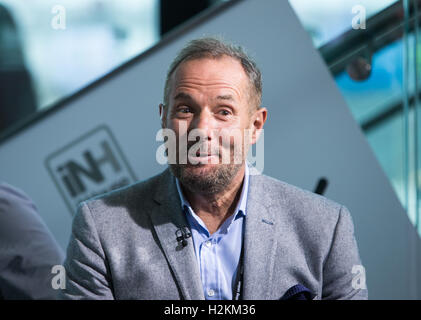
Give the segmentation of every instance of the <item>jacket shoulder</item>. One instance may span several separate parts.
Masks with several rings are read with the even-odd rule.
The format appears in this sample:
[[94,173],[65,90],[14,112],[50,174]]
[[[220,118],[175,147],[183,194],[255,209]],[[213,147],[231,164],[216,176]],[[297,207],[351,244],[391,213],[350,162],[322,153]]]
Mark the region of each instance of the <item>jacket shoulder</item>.
[[331,233],[338,221],[341,211],[347,211],[342,205],[334,201],[323,196],[266,175],[257,175],[252,178],[256,187],[252,189],[259,194],[258,198],[265,199],[264,202],[271,208],[275,215],[283,215],[279,218],[285,219],[285,222],[300,229],[314,230]]
[[97,196],[84,201],[79,204],[79,208],[86,205],[93,216],[100,216],[102,212],[111,216],[114,212],[118,212],[122,209],[125,211],[130,211],[135,208],[138,213],[140,208],[148,206],[151,202],[162,177],[165,173],[165,171],[144,180],[135,182],[127,186],[125,186]]
[[291,204],[293,203],[297,204],[301,203],[305,206],[310,205],[314,210],[325,209],[337,211],[342,207],[342,205],[326,197],[304,189],[299,187],[277,179],[266,175],[259,175],[254,178],[257,183],[264,185],[265,192],[275,195],[279,195],[279,200],[286,201]]

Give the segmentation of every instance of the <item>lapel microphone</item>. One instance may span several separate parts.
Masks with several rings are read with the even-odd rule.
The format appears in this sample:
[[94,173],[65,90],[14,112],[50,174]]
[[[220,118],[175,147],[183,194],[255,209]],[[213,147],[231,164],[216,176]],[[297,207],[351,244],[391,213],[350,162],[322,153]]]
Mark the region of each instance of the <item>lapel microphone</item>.
[[186,239],[190,238],[192,235],[188,227],[184,226],[176,230],[176,238],[177,242],[181,243],[182,246],[185,247],[189,244],[188,243]]

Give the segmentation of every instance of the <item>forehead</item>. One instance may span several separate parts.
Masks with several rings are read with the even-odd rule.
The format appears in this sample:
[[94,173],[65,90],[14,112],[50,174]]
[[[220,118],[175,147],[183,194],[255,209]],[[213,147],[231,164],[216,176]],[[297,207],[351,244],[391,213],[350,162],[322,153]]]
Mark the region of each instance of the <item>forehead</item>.
[[231,87],[237,90],[241,90],[245,89],[249,81],[247,76],[240,62],[233,58],[227,56],[223,56],[218,58],[202,58],[190,60],[181,63],[177,68],[172,77],[173,90],[174,89],[193,86],[200,87],[202,86],[208,88]]

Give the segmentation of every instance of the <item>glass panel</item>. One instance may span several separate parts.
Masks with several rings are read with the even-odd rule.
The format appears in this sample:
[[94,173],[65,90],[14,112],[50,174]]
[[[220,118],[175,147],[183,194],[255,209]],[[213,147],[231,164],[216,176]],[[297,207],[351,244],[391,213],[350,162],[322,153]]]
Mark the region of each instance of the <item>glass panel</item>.
[[353,13],[352,8],[358,9],[358,6],[364,6],[367,20],[387,7],[397,2],[399,0],[340,0],[320,0],[316,1],[312,0],[288,0],[303,25],[311,35],[315,46],[319,47],[341,35],[345,32],[351,29],[352,21],[357,13]]
[[351,78],[346,70],[336,75],[336,82],[357,121],[363,126],[368,123],[382,112],[387,109],[401,103],[402,99],[402,40],[400,39],[375,52],[372,57],[372,67],[370,76],[364,81],[356,81]]
[[71,95],[130,59],[138,55],[158,42],[163,34],[210,6],[220,4],[223,0],[185,0],[181,2],[169,0],[63,0],[59,2],[52,0],[0,0],[0,134],[13,125],[19,127],[19,119],[25,119],[29,115],[52,106],[60,100]]
[[414,134],[416,138],[414,143],[415,147],[414,154],[416,157],[415,161],[417,165],[416,178],[416,184],[415,191],[417,195],[416,212],[416,224],[418,227],[419,232],[421,235],[421,164],[421,96],[420,98],[421,90],[421,35],[420,31],[421,15],[421,7],[419,3],[417,4],[415,12],[417,19],[416,18],[415,33],[414,48],[413,53],[415,57],[413,61],[414,65],[415,83],[414,87],[416,88],[415,94],[414,107],[416,120],[414,126]]
[[[371,74],[365,81],[356,81],[352,79],[347,71],[343,71],[335,77],[338,87],[342,93],[352,113],[363,129],[368,141],[377,157],[384,171],[389,178],[403,206],[407,208],[407,182],[405,170],[406,164],[406,153],[405,144],[406,140],[403,101],[405,90],[403,83],[403,38],[395,41],[373,54],[371,65]],[[409,217],[415,226],[416,215],[413,210],[408,210]],[[413,95],[413,81],[408,85],[412,88],[408,94]],[[413,148],[407,152],[413,153]],[[413,107],[410,114],[413,115]],[[413,170],[410,174],[414,174]]]
[[[363,81],[354,81],[346,70],[334,77],[356,120],[360,123],[369,142],[385,172],[389,178],[402,204],[406,208],[411,221],[421,234],[421,228],[419,222],[419,205],[417,195],[420,186],[416,174],[419,170],[417,155],[419,151],[417,147],[419,134],[415,121],[415,80],[416,70],[414,61],[415,41],[414,33],[412,31],[407,37],[397,40],[382,48],[373,54],[371,64],[372,69],[369,77]],[[406,59],[408,63],[408,69],[404,68]],[[407,98],[407,105],[407,113],[404,105]],[[405,41],[408,41],[408,48],[405,47]],[[378,37],[386,37],[385,34]],[[419,60],[419,51],[417,55]]]
[[[15,42],[19,42],[20,48],[15,48],[22,53],[24,63],[19,67],[30,75],[33,93],[37,110],[50,106],[58,100],[75,92],[130,58],[154,44],[159,39],[158,16],[158,0],[145,0],[139,1],[129,0],[122,6],[120,1],[112,0],[106,1],[66,0],[60,1],[60,6],[56,6],[57,1],[49,0],[29,1],[1,0],[3,11],[7,11],[13,19],[16,31],[8,34],[8,38],[13,37]],[[18,80],[14,87],[18,87]]]
[[[419,198],[421,174],[419,169],[421,164],[420,159],[419,88],[419,74],[421,59],[419,47],[418,23],[413,23],[419,12],[420,1],[405,0],[398,5],[395,0],[363,1],[346,0],[342,1],[329,0],[315,1],[289,0],[305,28],[309,31],[315,46],[321,50],[330,66],[338,86],[344,97],[353,115],[362,128],[383,169],[389,178],[402,204],[406,208],[410,219],[421,235]],[[373,21],[381,21],[383,25],[372,23],[372,29],[352,29],[353,18],[361,11],[354,11],[356,6],[362,6],[365,11],[367,25]]]

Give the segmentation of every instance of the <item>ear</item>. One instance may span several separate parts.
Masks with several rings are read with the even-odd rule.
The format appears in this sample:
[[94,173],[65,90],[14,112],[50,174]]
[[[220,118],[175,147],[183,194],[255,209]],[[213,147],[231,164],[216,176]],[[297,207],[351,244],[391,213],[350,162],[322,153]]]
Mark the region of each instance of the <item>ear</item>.
[[252,122],[251,127],[252,131],[251,140],[251,144],[255,144],[258,140],[263,129],[264,123],[266,122],[267,116],[267,109],[264,107],[262,107],[255,111],[255,112],[252,116]]
[[159,113],[161,121],[161,126],[162,128],[166,128],[166,108],[161,102],[159,105]]

